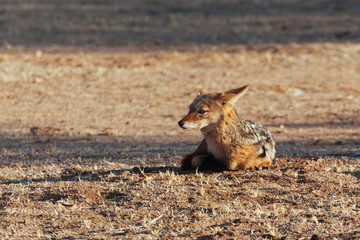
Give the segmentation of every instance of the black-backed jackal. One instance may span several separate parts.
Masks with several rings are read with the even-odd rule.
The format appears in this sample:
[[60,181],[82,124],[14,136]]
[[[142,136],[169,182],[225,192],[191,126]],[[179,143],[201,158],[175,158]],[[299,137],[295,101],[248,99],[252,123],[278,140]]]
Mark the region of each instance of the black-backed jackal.
[[248,85],[240,88],[231,90],[223,93],[210,93],[205,89],[200,89],[198,95],[189,107],[189,112],[183,119],[178,122],[179,126],[185,129],[200,129],[204,137],[204,139],[194,153],[187,155],[182,162],[183,169],[193,169],[214,170],[216,171],[246,169],[266,164],[271,164],[275,156],[275,143],[269,130],[266,129],[260,124],[240,118],[235,109],[234,105],[240,97],[244,95],[248,89]]

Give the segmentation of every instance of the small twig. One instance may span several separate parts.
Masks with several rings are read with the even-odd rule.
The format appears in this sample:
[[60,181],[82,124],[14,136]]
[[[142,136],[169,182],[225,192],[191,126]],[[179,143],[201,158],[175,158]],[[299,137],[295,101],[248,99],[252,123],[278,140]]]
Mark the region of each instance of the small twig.
[[148,223],[143,226],[146,227],[147,227],[151,225],[164,216],[162,215],[160,215],[160,216],[152,220]]
[[137,184],[146,179],[148,177],[144,176],[142,177],[138,180],[133,183]]
[[141,167],[138,167],[138,168],[140,172],[143,176],[143,177],[147,177],[147,175],[145,173],[144,169],[141,169]]
[[115,231],[119,232],[120,233],[124,233],[125,231],[134,230],[141,230],[143,228],[149,227],[151,225],[164,216],[162,215],[160,215],[160,216],[141,226],[135,227],[136,226],[131,226],[126,228],[116,229]]
[[339,235],[352,233],[352,234],[360,232],[357,230],[348,230],[350,231],[340,232],[336,233],[336,235]]
[[136,184],[146,179],[148,177],[145,173],[143,168],[142,170],[141,167],[138,167],[139,170],[142,176],[140,179],[134,182]]

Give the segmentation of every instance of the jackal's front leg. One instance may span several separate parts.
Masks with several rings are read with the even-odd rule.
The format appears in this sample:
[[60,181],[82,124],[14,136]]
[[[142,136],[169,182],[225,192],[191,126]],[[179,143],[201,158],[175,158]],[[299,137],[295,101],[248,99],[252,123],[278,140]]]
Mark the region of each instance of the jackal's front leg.
[[203,161],[209,154],[207,150],[207,145],[205,139],[203,139],[203,140],[199,146],[195,151],[196,152],[186,155],[182,161],[181,167],[186,170],[190,169],[194,169],[199,168]]
[[206,170],[218,171],[222,171],[226,169],[224,164],[220,161],[216,159],[215,158],[212,154],[208,152],[207,148],[207,144],[205,140],[206,139],[204,139],[194,153],[190,154],[189,154],[183,159],[181,167],[185,170],[193,169]]

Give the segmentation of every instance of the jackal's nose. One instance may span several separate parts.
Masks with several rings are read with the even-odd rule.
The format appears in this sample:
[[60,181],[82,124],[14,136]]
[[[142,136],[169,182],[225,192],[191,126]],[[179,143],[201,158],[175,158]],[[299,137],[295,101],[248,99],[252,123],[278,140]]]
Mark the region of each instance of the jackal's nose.
[[183,128],[184,124],[184,122],[182,120],[178,122],[178,125]]

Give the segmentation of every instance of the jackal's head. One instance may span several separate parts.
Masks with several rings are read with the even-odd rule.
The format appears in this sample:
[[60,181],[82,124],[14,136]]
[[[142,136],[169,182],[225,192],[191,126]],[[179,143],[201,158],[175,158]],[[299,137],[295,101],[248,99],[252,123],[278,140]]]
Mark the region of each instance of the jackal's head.
[[210,93],[204,88],[200,89],[197,96],[189,107],[189,112],[183,119],[178,122],[179,126],[185,129],[199,129],[207,131],[210,131],[221,123],[225,116],[230,113],[234,109],[234,105],[240,97],[244,95],[248,89],[247,85],[240,88],[221,93]]

